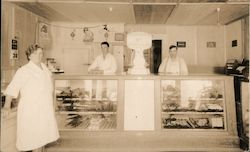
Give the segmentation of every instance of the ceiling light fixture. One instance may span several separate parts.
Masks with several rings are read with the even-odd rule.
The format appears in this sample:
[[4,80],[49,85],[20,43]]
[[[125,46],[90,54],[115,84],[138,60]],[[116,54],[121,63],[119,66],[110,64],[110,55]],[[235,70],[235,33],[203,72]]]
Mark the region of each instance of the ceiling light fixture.
[[73,40],[75,39],[73,38],[77,35],[75,34],[76,30],[74,28],[70,35],[72,39]]
[[112,12],[113,8],[111,7],[109,7],[109,11]]
[[217,25],[220,26],[220,8],[218,8],[216,9],[217,15]]

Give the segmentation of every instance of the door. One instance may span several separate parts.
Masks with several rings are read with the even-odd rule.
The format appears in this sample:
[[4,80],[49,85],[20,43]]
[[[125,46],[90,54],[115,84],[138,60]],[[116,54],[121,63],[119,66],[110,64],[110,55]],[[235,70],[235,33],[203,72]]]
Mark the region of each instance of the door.
[[162,40],[152,40],[152,58],[150,68],[151,73],[156,73],[156,74],[158,73],[158,69],[161,63],[162,55]]

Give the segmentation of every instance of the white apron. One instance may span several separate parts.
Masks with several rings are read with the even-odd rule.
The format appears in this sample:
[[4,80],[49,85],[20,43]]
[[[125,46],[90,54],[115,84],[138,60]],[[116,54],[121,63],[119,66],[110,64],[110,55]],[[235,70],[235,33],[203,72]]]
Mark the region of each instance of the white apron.
[[9,86],[7,88],[5,94],[12,96],[17,97],[20,91],[20,100],[18,104],[17,115],[17,149],[24,151],[35,149],[43,146],[50,142],[57,140],[59,136],[58,130],[56,122],[53,104],[53,89],[51,77],[51,73],[43,63],[42,66],[43,70],[41,69],[31,61],[19,69],[18,70]]
[[160,66],[158,70],[160,73],[164,73],[172,75],[187,75],[188,73],[187,65],[186,65],[185,61],[181,58],[177,56],[178,57],[174,60],[173,60],[170,58],[168,58],[164,59]]

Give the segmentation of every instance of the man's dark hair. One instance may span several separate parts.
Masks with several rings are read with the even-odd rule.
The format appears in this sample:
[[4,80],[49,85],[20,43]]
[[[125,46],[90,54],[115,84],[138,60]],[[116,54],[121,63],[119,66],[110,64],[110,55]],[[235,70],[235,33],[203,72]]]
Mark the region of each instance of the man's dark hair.
[[109,48],[109,43],[105,41],[106,42],[102,42],[101,45],[107,45]]
[[173,48],[179,49],[178,48],[176,45],[170,45],[169,50],[171,50]]

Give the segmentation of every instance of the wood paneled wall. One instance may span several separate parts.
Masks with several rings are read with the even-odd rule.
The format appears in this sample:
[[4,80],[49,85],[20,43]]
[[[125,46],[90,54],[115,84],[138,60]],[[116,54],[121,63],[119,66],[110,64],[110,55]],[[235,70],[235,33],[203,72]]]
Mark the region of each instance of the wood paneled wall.
[[244,18],[243,21],[243,27],[244,41],[243,39],[244,45],[244,49],[243,56],[245,59],[249,59],[249,33],[250,35],[249,31],[249,27],[250,29],[249,24],[249,18],[250,16],[248,16]]
[[1,14],[3,15],[2,16],[1,23],[2,21],[1,32],[2,39],[1,44],[2,48],[1,53],[1,57],[2,63],[1,63],[3,71],[5,69],[9,69],[11,68],[11,64],[9,58],[10,45],[11,35],[11,31],[12,13],[11,4],[4,2],[2,4],[2,12],[5,12]]
[[[236,59],[240,60],[241,59],[243,54],[242,53],[242,32],[241,20],[236,21],[226,26],[226,55],[226,59]],[[232,47],[232,41],[235,41],[233,40],[237,40],[237,46]]]
[[35,15],[21,8],[17,7],[14,10],[14,36],[17,37],[18,42],[19,58],[18,66],[21,66],[28,62],[27,61],[25,53],[25,51],[27,48],[31,43],[35,43],[36,34],[37,18]]
[[[3,7],[2,8],[2,27],[1,31],[2,35],[2,48],[1,52],[2,66],[1,64],[2,70],[2,79],[3,81],[8,83],[17,69],[18,68],[28,62],[25,53],[25,51],[29,45],[36,42],[36,36],[37,24],[39,20],[47,21],[45,19],[30,12],[14,4],[4,1],[6,2],[2,2]],[[18,59],[14,60],[10,58],[11,42],[11,40],[15,38],[18,42]]]
[[[51,22],[52,47],[48,52],[49,56],[56,59],[57,64],[60,68],[65,70],[65,73],[70,73],[73,69],[75,74],[86,74],[88,66],[92,63],[96,56],[101,53],[101,47],[100,45],[102,41],[109,41],[110,46],[109,50],[111,51],[117,60],[118,69],[117,72],[120,73],[123,71],[123,59],[124,41],[115,41],[115,33],[124,33],[124,25],[120,23],[108,24],[109,31],[107,40],[106,40],[104,36],[105,32],[103,29],[103,23],[74,23],[66,22],[68,23],[62,22]],[[80,26],[87,27],[95,27],[88,29],[93,32],[94,38],[93,42],[83,42],[84,34],[82,29],[74,29],[74,27],[82,27]],[[70,35],[72,31],[75,31],[75,36],[73,39]],[[83,56],[85,54],[86,58],[84,56],[81,61],[77,56]],[[74,68],[70,69],[69,65],[75,65]],[[66,54],[71,50],[71,56]],[[83,62],[81,63],[75,63],[77,62]],[[82,53],[82,52],[86,52],[87,53]],[[68,63],[65,62],[72,62]]]

